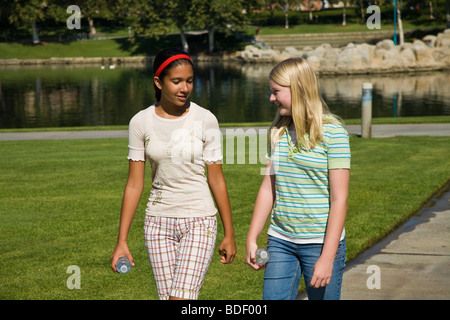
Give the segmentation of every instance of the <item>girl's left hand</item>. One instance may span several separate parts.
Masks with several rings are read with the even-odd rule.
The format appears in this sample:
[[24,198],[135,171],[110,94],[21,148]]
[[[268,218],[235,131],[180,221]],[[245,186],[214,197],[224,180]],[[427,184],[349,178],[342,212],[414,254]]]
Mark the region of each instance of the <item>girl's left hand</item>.
[[314,267],[314,271],[310,284],[310,286],[316,288],[323,287],[329,284],[331,279],[333,264],[333,260],[329,261],[329,260],[321,256],[317,261]]
[[219,247],[219,254],[222,255],[221,262],[221,263],[226,264],[232,263],[236,254],[236,246],[235,242],[234,237],[224,237]]

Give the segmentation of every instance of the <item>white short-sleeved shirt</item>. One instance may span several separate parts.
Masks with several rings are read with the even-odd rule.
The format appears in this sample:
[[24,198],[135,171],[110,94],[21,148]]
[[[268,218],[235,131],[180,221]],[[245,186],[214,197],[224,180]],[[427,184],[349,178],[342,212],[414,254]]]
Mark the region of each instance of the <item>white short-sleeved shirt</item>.
[[128,159],[134,161],[145,161],[148,157],[152,170],[152,187],[145,214],[156,216],[175,217],[201,217],[215,215],[217,211],[209,189],[205,172],[205,163],[220,162],[222,158],[221,134],[216,117],[208,110],[190,101],[190,107],[187,113],[178,119],[166,119],[158,116],[155,111],[155,104],[139,112],[130,120],[129,129],[129,152]]

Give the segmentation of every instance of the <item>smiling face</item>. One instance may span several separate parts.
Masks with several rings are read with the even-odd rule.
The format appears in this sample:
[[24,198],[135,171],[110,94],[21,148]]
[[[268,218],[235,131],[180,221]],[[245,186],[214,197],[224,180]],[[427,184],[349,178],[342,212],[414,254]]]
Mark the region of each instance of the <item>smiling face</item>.
[[161,91],[161,95],[160,104],[164,106],[177,108],[185,106],[193,89],[193,81],[194,75],[192,66],[186,63],[182,63],[168,70],[166,75],[161,79],[155,76],[154,80],[155,84]]
[[269,101],[275,104],[278,108],[281,116],[292,116],[292,108],[291,95],[291,91],[289,87],[285,87],[278,84],[275,81],[271,80],[269,82],[271,93]]

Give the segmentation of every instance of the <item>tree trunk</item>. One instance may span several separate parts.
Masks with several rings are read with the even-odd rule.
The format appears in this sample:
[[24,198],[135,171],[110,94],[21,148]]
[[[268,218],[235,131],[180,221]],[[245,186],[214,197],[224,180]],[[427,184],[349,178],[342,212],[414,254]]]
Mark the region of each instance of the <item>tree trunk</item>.
[[178,27],[180,31],[180,36],[182,45],[182,49],[187,53],[189,53],[189,47],[185,33],[184,28],[182,25],[178,25]]
[[360,6],[361,22],[363,23],[365,19],[365,10],[363,0],[359,0]]
[[346,8],[347,2],[348,1],[344,0],[343,15],[343,17],[342,26],[346,26]]
[[404,34],[402,24],[401,15],[401,11],[398,5],[397,7],[398,24],[399,32],[399,43],[401,46],[404,42]]
[[447,28],[450,28],[450,0],[447,0],[446,3],[446,24]]
[[38,36],[38,31],[36,23],[36,21],[33,21],[32,24],[32,38],[33,44],[38,44],[40,43],[39,34]]
[[285,20],[285,29],[289,29],[289,21],[288,16],[289,6],[287,2],[286,3],[284,8]]
[[96,35],[96,29],[94,25],[94,20],[90,16],[86,17],[88,18],[89,27],[90,31],[89,33],[89,37],[91,37]]
[[215,29],[215,25],[213,24],[209,27],[208,32],[208,37],[209,53],[211,54],[214,50],[214,41]]

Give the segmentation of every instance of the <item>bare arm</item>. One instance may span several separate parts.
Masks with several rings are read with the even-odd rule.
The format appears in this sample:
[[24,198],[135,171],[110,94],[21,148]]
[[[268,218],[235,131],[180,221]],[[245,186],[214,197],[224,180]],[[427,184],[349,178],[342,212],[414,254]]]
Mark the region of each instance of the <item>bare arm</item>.
[[123,197],[119,229],[119,232],[117,244],[111,256],[111,266],[114,271],[117,271],[115,266],[118,259],[122,256],[127,256],[131,263],[134,265],[133,258],[128,248],[127,241],[129,230],[131,225],[143,191],[144,186],[145,166],[145,162],[141,161],[133,161],[129,160],[129,173]]
[[325,240],[321,256],[319,258],[314,268],[314,273],[310,285],[316,288],[329,284],[331,277],[333,264],[342,233],[347,212],[347,206],[349,182],[349,169],[334,169],[329,171],[330,197],[330,209]]
[[236,250],[235,237],[230,204],[225,180],[222,169],[222,165],[217,163],[210,164],[207,164],[208,183],[213,195],[221,218],[224,229],[224,238],[219,247],[219,252],[222,256],[221,262],[225,264],[231,263],[233,261],[236,254]]
[[257,270],[264,267],[255,264],[255,255],[257,248],[257,240],[259,237],[270,213],[273,207],[273,204],[275,200],[275,180],[274,176],[271,172],[272,163],[269,161],[266,167],[266,171],[256,199],[253,215],[249,230],[247,237],[246,248],[246,261],[248,265]]

